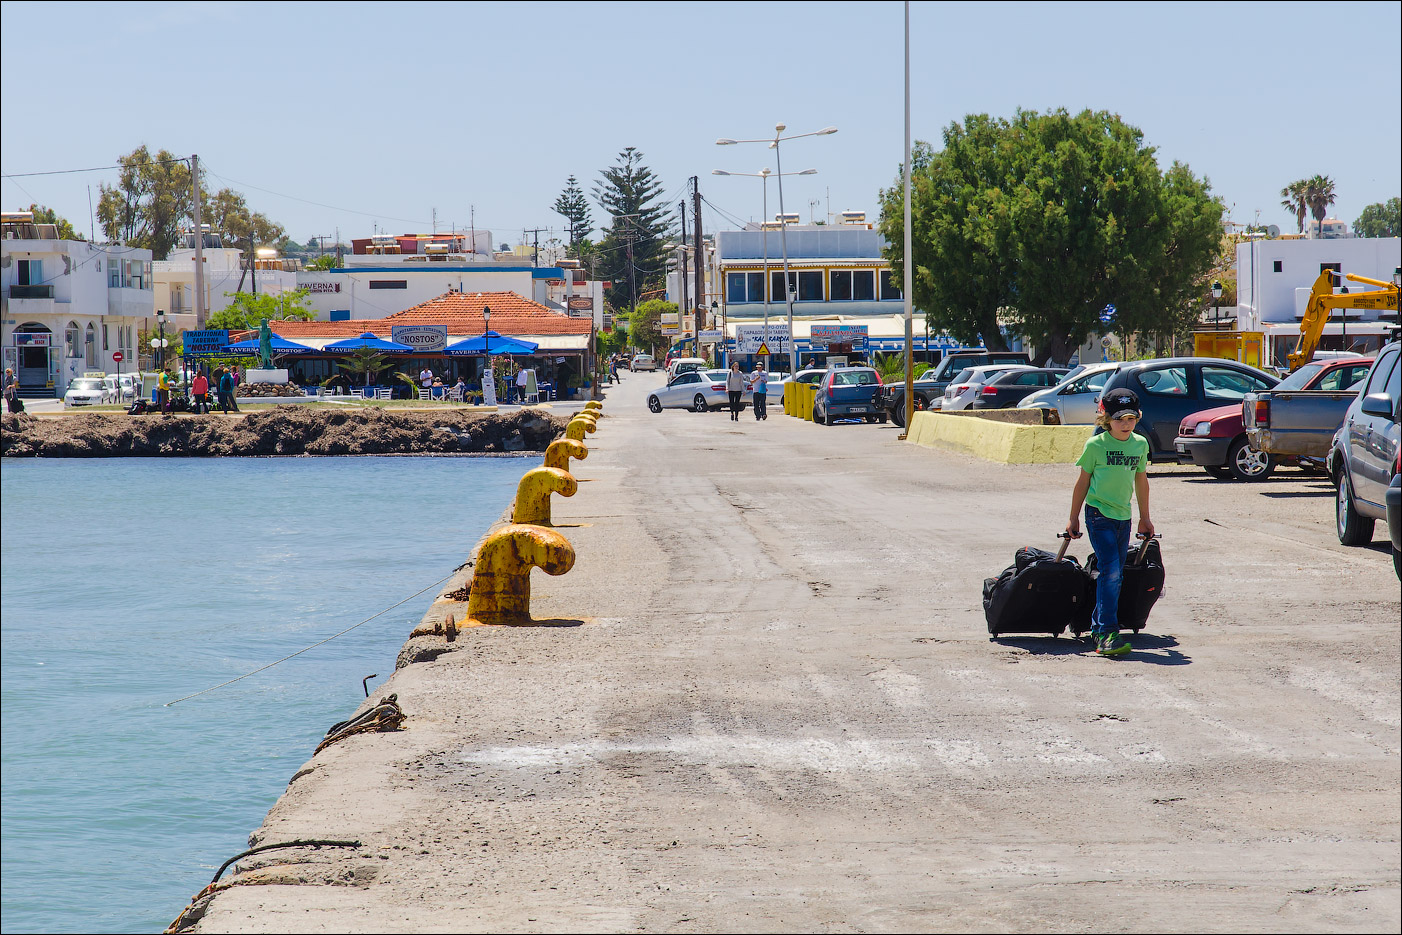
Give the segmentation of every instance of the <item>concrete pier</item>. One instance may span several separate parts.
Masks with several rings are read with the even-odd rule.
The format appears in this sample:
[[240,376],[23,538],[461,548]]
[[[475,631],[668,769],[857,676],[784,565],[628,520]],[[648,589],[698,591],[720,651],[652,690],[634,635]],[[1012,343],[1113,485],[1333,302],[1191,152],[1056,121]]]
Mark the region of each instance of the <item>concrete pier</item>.
[[554,503],[554,523],[578,554],[572,572],[533,578],[535,617],[559,618],[557,627],[465,629],[433,659],[403,666],[370,700],[395,692],[407,717],[403,731],[349,737],[310,759],[253,836],[258,845],[305,838],[358,838],[361,849],[271,851],[243,861],[195,927],[208,932],[1239,930],[1243,931],[1399,929],[1399,589],[1386,551],[1338,546],[1328,482],[1290,470],[1255,485],[1220,482],[1193,468],[1157,467],[1149,472],[1169,584],[1131,656],[1101,659],[1069,639],[987,639],[979,588],[1025,544],[1052,548],[1066,518],[1075,468],[1064,464],[996,464],[932,441],[929,448],[898,442],[895,426],[814,424],[784,416],[776,403],[767,421],[645,408],[660,375],[631,373],[611,394],[587,460],[573,463],[579,493]]

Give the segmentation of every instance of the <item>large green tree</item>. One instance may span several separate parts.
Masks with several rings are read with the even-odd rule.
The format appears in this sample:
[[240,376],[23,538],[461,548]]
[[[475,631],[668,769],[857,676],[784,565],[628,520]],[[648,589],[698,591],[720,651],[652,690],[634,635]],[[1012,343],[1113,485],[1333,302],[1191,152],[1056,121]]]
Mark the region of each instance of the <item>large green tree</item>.
[[191,223],[192,199],[191,172],[186,161],[164,150],[153,154],[143,145],[117,161],[121,167],[116,185],[100,184],[97,217],[109,241],[152,250],[155,259],[165,259],[178,240],[180,230]]
[[[913,153],[912,197],[914,303],[925,311],[931,329],[947,331],[961,341],[1005,349],[1004,329],[1021,333],[1037,347],[1040,359],[1066,361],[1091,333],[1106,329],[1100,317],[1108,305],[1116,306],[1115,331],[1172,334],[1188,314],[1196,282],[1211,265],[1220,243],[1222,206],[1205,181],[1177,162],[1163,173],[1140,131],[1110,113],[1086,111],[1076,115],[1060,110],[1043,114],[1021,110],[1010,120],[974,114],[944,131],[944,148],[938,152],[923,144]],[[882,191],[881,226],[894,276],[904,275],[901,186]]]
[[223,245],[243,250],[243,263],[238,288],[241,293],[245,281],[251,272],[258,247],[272,246],[280,250],[285,248],[287,241],[284,228],[260,213],[252,212],[241,193],[224,188],[207,197],[202,208],[201,223],[210,225],[211,232],[220,235]]
[[660,316],[665,313],[674,314],[678,312],[678,304],[660,299],[651,299],[638,304],[636,311],[628,315],[628,341],[633,346],[654,353],[668,342],[661,332]]
[[1402,203],[1395,195],[1384,203],[1377,203],[1366,206],[1360,215],[1354,222],[1353,229],[1356,236],[1366,238],[1397,237],[1402,231]]
[[259,327],[263,318],[271,321],[287,319],[308,321],[315,319],[315,311],[305,306],[308,291],[299,289],[272,294],[228,293],[232,300],[227,307],[209,316],[206,327],[210,329],[227,329],[231,331],[254,329]]
[[568,179],[565,187],[552,206],[553,210],[566,218],[569,223],[569,254],[577,257],[578,245],[586,240],[592,231],[592,219],[589,204],[575,176],[571,175]]
[[615,166],[600,170],[600,180],[593,188],[594,198],[611,218],[604,239],[594,245],[595,275],[612,283],[607,298],[617,308],[627,307],[631,301],[630,274],[635,281],[638,295],[658,287],[665,281],[665,248],[669,227],[668,207],[660,202],[664,190],[661,181],[642,161],[643,154],[631,146],[619,153]]

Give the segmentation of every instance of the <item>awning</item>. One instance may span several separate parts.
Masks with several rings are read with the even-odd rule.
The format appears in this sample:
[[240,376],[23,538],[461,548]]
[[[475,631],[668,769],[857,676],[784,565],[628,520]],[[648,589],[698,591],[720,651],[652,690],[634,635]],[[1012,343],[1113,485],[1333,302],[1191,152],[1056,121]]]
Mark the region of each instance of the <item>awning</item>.
[[[315,349],[286,339],[274,334],[271,339],[271,349],[273,356],[316,353]],[[232,343],[224,347],[222,351],[243,356],[256,356],[261,353],[260,340],[253,339],[244,341]]]
[[535,353],[539,345],[522,339],[502,335],[494,331],[490,331],[484,334],[458,342],[447,347],[442,353],[451,356],[481,356],[489,351],[494,354],[509,355],[526,355]]
[[415,347],[380,338],[370,332],[365,332],[356,338],[337,341],[326,345],[322,350],[338,353],[352,353],[357,350],[364,349],[369,349],[378,353],[393,354],[409,354],[417,352]]

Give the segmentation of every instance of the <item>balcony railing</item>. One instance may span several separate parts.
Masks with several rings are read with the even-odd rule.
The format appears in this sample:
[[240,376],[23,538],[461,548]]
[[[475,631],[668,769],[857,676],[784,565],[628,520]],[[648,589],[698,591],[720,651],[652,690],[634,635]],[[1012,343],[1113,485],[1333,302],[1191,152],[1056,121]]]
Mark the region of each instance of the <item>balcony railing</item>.
[[54,295],[54,285],[25,285],[15,284],[10,287],[10,298],[15,299],[52,299]]

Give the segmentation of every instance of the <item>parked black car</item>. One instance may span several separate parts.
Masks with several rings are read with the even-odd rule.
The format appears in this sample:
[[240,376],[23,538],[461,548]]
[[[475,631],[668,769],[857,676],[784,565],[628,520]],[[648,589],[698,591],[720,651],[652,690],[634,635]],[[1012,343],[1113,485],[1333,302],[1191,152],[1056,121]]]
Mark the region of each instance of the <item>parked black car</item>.
[[[957,351],[946,355],[939,363],[922,374],[913,384],[914,407],[916,411],[927,410],[933,401],[942,397],[946,388],[956,374],[965,368],[1003,363],[1030,365],[1030,356],[1027,352],[981,351]],[[896,380],[884,387],[878,402],[896,425],[904,426],[905,413],[904,380]]]
[[1278,378],[1248,365],[1229,360],[1213,358],[1163,358],[1128,363],[1112,375],[1101,394],[1124,388],[1134,391],[1139,397],[1142,415],[1137,431],[1151,443],[1151,461],[1178,461],[1175,443],[1183,419],[1190,414],[1206,409],[1239,403],[1246,393],[1273,388],[1279,382]]
[[973,400],[970,409],[993,409],[1012,408],[1024,398],[1034,392],[1056,385],[1064,379],[1069,370],[1065,368],[1040,368],[1031,370],[1017,370],[998,374],[980,389],[979,395]]

